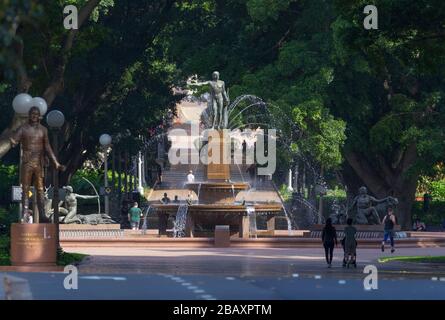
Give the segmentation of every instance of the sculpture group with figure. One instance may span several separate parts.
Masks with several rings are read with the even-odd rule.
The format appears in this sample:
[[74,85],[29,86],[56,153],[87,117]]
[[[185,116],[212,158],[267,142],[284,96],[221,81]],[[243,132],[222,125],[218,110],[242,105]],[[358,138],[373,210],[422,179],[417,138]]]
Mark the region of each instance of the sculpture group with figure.
[[[356,224],[381,224],[381,219],[377,209],[373,204],[386,204],[386,206],[393,206],[398,204],[398,199],[390,196],[382,199],[378,199],[374,197],[369,195],[366,187],[362,186],[359,190],[359,194],[354,199],[348,211],[356,205],[357,209],[355,216],[353,216],[353,219]],[[386,207],[385,212],[386,214]]]
[[[62,188],[65,190],[65,195],[64,200],[59,202],[59,222],[65,224],[106,224],[115,223],[110,216],[100,213],[95,214],[83,215],[78,213],[78,203],[77,199],[82,199],[86,200],[91,199],[97,199],[100,197],[97,195],[82,195],[75,193],[72,186],[66,186]],[[46,213],[48,218],[52,216],[54,211],[55,210],[51,209]]]

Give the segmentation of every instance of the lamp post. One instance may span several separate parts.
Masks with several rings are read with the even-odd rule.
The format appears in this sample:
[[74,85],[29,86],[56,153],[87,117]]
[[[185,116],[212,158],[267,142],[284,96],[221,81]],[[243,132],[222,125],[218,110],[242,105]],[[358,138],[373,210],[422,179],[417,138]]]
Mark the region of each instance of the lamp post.
[[112,140],[111,136],[107,134],[102,134],[99,139],[99,141],[103,148],[105,153],[104,166],[104,180],[105,194],[104,198],[105,204],[105,214],[109,216],[109,199],[106,190],[108,187],[108,175],[107,177],[108,169],[108,148],[111,144]]
[[[58,135],[61,128],[64,124],[65,120],[63,113],[57,110],[52,110],[54,111],[49,112],[46,118],[47,123],[53,132],[53,147],[56,158],[58,158],[58,151],[59,147],[58,144]],[[55,168],[53,168],[53,183],[54,187],[52,204],[53,206],[53,223],[55,223],[56,229],[56,239],[57,249],[59,250],[60,245],[59,238],[59,171]]]
[[139,151],[138,156],[138,187],[137,189],[140,195],[143,195],[143,190],[144,192],[143,186],[142,169],[142,153],[143,152]]
[[[25,120],[31,106],[32,102],[32,97],[25,93],[21,93],[16,96],[13,101],[12,104],[15,114],[19,120],[18,122],[20,126]],[[22,171],[21,169],[22,165],[22,156],[23,154],[21,144],[20,145],[19,168],[19,184],[22,188],[22,176],[21,178]],[[22,202],[20,202],[19,207],[19,222],[23,218],[22,215],[23,210],[22,206]]]

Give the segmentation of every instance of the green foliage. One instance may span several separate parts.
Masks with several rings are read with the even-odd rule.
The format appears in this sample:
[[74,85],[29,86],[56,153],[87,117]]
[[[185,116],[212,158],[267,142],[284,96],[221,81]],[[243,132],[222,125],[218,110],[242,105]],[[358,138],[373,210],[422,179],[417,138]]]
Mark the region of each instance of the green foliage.
[[18,173],[18,166],[8,166],[0,164],[0,205],[8,205],[11,201],[11,190],[12,186],[17,185],[19,180]]
[[[51,107],[56,107],[65,114],[66,120],[60,147],[60,162],[67,165],[68,170],[60,176],[63,181],[68,181],[77,169],[81,168],[84,161],[95,158],[98,150],[98,137],[105,132],[113,136],[114,147],[135,152],[140,146],[140,136],[147,136],[147,130],[161,123],[178,98],[173,95],[171,89],[177,81],[177,72],[162,41],[158,41],[157,37],[173,16],[171,1],[160,1],[102,0],[85,23],[80,28],[69,52],[63,52],[68,31],[62,27],[63,7],[68,4],[74,4],[80,9],[88,2],[84,0],[64,1],[13,1],[0,1],[1,9],[11,7],[9,18],[21,22],[17,32],[10,31],[11,25],[0,9],[0,43],[8,41],[9,34],[14,33],[14,43],[6,47],[0,46],[0,64],[2,72],[0,76],[0,90],[5,93],[0,96],[0,132],[9,125],[12,117],[11,102],[17,91],[17,76],[24,70],[31,81],[29,93],[34,96],[42,96],[60,70],[64,70],[62,88]],[[25,48],[23,58],[15,55],[17,43],[23,43]],[[60,65],[66,58],[66,64]]]
[[362,22],[364,17],[362,10],[366,2],[359,1],[338,0],[334,2],[339,15],[333,23],[334,57],[343,69],[338,71],[334,83],[336,90],[334,114],[339,115],[347,122],[349,131],[347,147],[360,152],[373,151],[366,157],[379,170],[376,154],[392,165],[397,164],[407,147],[415,143],[417,147],[418,161],[412,169],[416,172],[429,172],[435,163],[443,159],[445,148],[443,136],[443,126],[445,119],[442,112],[445,107],[443,84],[445,68],[445,47],[437,33],[445,15],[445,6],[443,2],[426,0],[413,2],[383,0],[374,2],[379,10],[379,32],[371,32],[363,28]]
[[10,265],[10,240],[9,235],[0,235],[0,265]]
[[5,229],[1,229],[0,234],[2,233],[9,234],[9,232],[11,224],[17,222],[18,218],[18,213],[19,209],[18,205],[14,205],[7,208],[5,207],[0,207],[0,226]]
[[287,0],[248,0],[246,4],[248,13],[252,18],[255,21],[263,22],[269,19],[276,21],[279,17],[280,12],[287,9],[291,1]]
[[104,177],[102,172],[98,170],[81,169],[81,170],[76,171],[71,180],[70,183],[76,193],[86,195],[94,195],[94,191],[89,183],[83,179],[85,178],[93,184],[99,193],[100,187],[104,185],[103,181]]
[[292,198],[292,192],[288,190],[287,186],[286,184],[282,184],[279,190],[280,195],[282,196],[285,202],[287,202],[291,200]]
[[339,189],[337,186],[333,189],[328,189],[326,195],[327,198],[331,197],[341,199],[346,199],[346,191],[343,189]]
[[415,202],[413,206],[412,213],[413,220],[416,218],[418,218],[428,226],[441,226],[445,220],[445,201],[435,201],[433,200],[430,204],[428,212],[423,212],[423,202]]
[[58,255],[57,265],[62,266],[71,265],[75,265],[81,262],[84,258],[88,256],[88,255],[76,253],[68,253],[63,251]]
[[445,201],[445,180],[442,180],[438,181],[432,181],[431,184],[431,195],[434,200],[443,201]]

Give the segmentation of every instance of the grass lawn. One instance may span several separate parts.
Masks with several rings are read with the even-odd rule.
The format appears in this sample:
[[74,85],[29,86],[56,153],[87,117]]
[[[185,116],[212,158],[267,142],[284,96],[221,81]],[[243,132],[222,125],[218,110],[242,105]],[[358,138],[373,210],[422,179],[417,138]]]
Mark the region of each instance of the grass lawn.
[[[7,266],[11,265],[9,249],[10,245],[10,240],[8,236],[2,235],[0,238],[0,266]],[[87,255],[75,253],[68,253],[61,251],[57,261],[57,265],[62,266],[73,264],[77,263],[82,261]]]
[[[76,253],[68,253],[65,252],[61,253],[57,262],[57,265],[62,266],[78,263],[82,261],[87,255]],[[10,256],[5,254],[0,254],[0,266],[7,266],[11,265],[10,260]]]
[[57,262],[57,265],[62,266],[78,263],[82,261],[87,255],[83,254],[75,253],[70,253],[62,252],[59,256],[59,258]]
[[421,263],[445,263],[445,256],[397,256],[393,257],[387,257],[381,258],[378,260],[380,263],[384,263],[393,261]]

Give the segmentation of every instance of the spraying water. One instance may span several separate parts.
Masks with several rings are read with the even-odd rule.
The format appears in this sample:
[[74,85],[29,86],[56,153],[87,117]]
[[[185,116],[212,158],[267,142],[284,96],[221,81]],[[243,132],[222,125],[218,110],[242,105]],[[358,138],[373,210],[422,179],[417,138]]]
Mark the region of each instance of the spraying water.
[[174,223],[173,232],[173,234],[174,238],[178,238],[185,237],[185,231],[187,219],[188,209],[188,205],[186,204],[180,204],[176,215],[176,219]]
[[148,216],[151,210],[151,206],[149,206],[144,209],[144,221],[142,227],[141,233],[145,235],[147,230],[148,220],[147,222]]
[[201,183],[199,183],[197,195],[197,204],[199,204],[200,194],[201,187]]
[[249,220],[249,237],[252,237],[257,238],[257,228],[256,215],[256,211],[254,206],[247,206],[246,209]]

